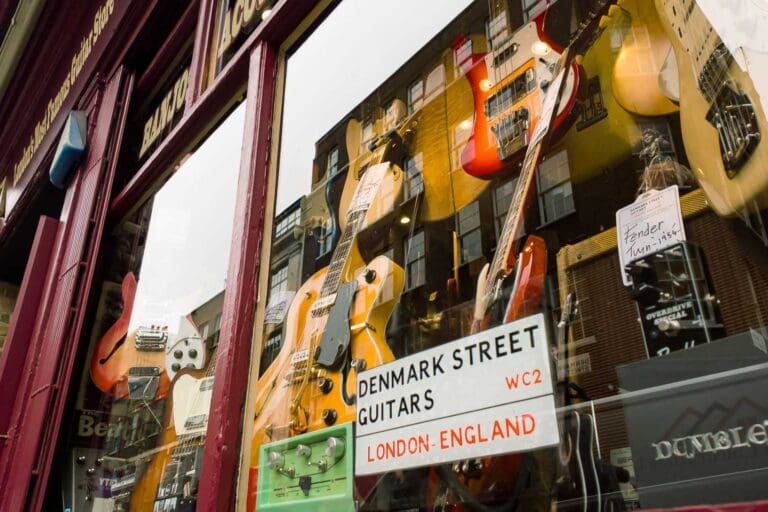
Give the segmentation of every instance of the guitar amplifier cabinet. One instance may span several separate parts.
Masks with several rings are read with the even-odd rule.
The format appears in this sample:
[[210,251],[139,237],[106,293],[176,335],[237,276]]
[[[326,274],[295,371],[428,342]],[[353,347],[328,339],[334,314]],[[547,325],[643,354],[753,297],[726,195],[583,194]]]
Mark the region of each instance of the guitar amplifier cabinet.
[[[590,400],[614,397],[620,392],[616,367],[647,358],[642,329],[635,301],[622,283],[615,227],[578,243],[562,247],[557,256],[557,264],[560,300],[562,305],[568,293],[575,292],[578,303],[578,312],[572,324],[567,347],[569,378],[581,387]],[[697,190],[680,197],[687,240],[699,247],[707,261],[712,285],[721,317],[723,333],[730,336],[768,325],[768,250],[755,231],[742,218],[723,218],[711,211],[702,192]],[[599,445],[603,458],[607,458],[610,451],[629,446],[621,402],[617,400],[599,400],[595,411]]]

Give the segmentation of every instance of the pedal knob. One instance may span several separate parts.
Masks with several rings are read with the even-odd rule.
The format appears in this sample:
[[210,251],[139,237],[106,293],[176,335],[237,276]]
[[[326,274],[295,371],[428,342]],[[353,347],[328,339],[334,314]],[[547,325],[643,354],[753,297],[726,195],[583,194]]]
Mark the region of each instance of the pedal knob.
[[285,458],[283,454],[274,451],[270,451],[268,457],[268,465],[270,469],[278,471],[283,469],[285,465]]
[[345,444],[343,439],[336,437],[329,437],[326,442],[325,453],[327,457],[331,457],[337,459],[343,456],[345,449]]
[[318,381],[318,386],[322,393],[327,394],[332,390],[333,386],[333,382],[331,379],[325,378],[320,378]]
[[302,444],[300,444],[296,446],[296,456],[298,457],[302,457],[308,459],[311,455],[311,451],[312,451],[310,446]]
[[375,279],[377,275],[375,270],[371,269],[369,269],[365,271],[364,277],[365,281],[369,284],[371,284]]
[[177,359],[181,359],[183,356],[183,351],[178,349],[174,351],[174,357]]
[[323,409],[321,416],[326,425],[331,426],[336,422],[337,418],[337,412],[333,409]]

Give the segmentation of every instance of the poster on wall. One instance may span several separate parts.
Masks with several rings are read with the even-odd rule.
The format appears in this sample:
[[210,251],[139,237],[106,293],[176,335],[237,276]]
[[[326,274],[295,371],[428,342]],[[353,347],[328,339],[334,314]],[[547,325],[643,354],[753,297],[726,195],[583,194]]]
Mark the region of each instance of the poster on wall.
[[506,453],[527,451],[559,444],[545,315],[538,314],[465,337],[361,373],[357,381],[356,473],[362,475]]

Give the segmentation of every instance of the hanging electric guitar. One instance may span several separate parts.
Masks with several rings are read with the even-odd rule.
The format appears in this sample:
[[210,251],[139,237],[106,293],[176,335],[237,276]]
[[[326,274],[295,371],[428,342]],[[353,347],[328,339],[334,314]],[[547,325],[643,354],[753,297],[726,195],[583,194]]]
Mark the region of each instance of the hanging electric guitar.
[[318,272],[303,284],[297,293],[286,316],[284,343],[277,357],[259,380],[255,394],[256,410],[251,457],[251,474],[249,494],[249,509],[253,510],[259,466],[259,448],[262,444],[355,419],[356,373],[395,359],[384,337],[386,325],[403,289],[404,270],[383,255],[366,264],[357,247],[358,233],[382,220],[390,217],[399,201],[403,182],[402,170],[387,161],[391,137],[387,137],[374,149],[376,162],[365,168],[345,216],[345,227],[328,267]]
[[[518,251],[519,234],[524,230],[524,216],[533,197],[535,171],[539,163],[543,145],[549,144],[558,110],[558,103],[564,100],[562,94],[568,90],[566,75],[570,70],[573,57],[595,33],[597,20],[612,2],[604,1],[581,27],[559,61],[554,79],[542,103],[541,118],[531,137],[493,260],[482,269],[478,278],[472,333],[479,332],[499,323],[505,323],[538,312],[542,307],[547,264],[546,244],[540,237],[529,235]],[[510,454],[503,456],[456,464],[449,475],[444,467],[439,470],[446,492],[433,499],[433,509],[451,507],[449,510],[462,511],[464,502],[482,510],[483,503],[505,501],[511,510],[519,504],[520,494],[532,472],[532,455]]]
[[[474,104],[474,122],[471,135],[461,154],[462,167],[470,175],[481,178],[491,178],[499,172],[510,167],[510,162],[522,154],[529,143],[536,125],[540,120],[544,95],[555,76],[555,66],[562,53],[549,42],[545,33],[546,11],[512,34],[506,0],[491,0],[489,29],[491,51],[485,54],[474,53],[463,61],[460,66],[471,86]],[[572,60],[566,75],[564,91],[553,125],[556,130],[566,123],[574,106],[582,80],[580,67]]]
[[133,273],[129,272],[124,276],[121,286],[123,310],[120,316],[97,342],[92,355],[90,365],[91,378],[98,389],[117,398],[128,397],[134,399],[150,400],[166,396],[170,385],[170,380],[165,369],[165,350],[168,339],[167,328],[158,326],[140,327],[133,333],[128,333],[138,283]]
[[690,164],[713,209],[721,215],[733,215],[756,202],[761,209],[768,205],[768,144],[760,140],[768,128],[768,122],[751,78],[739,66],[695,0],[655,0],[661,21],[671,41],[678,67],[680,107],[682,134]]
[[172,368],[173,377],[170,407],[166,407],[162,436],[158,445],[160,449],[148,453],[144,472],[140,474],[131,496],[131,510],[149,510],[156,501],[161,510],[165,502],[177,501],[177,512],[193,510],[196,500],[199,471],[206,434],[216,360],[216,344],[206,348],[190,316],[182,317],[177,335],[177,339],[166,355],[166,368]]

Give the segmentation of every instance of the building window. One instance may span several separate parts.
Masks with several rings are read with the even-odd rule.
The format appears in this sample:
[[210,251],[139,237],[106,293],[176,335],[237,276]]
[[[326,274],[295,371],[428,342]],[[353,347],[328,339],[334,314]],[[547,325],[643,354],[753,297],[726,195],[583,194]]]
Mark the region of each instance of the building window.
[[418,231],[405,240],[404,246],[406,266],[406,281],[405,285],[406,289],[411,289],[425,284],[426,280],[425,236],[423,231]]
[[404,199],[408,200],[423,192],[424,186],[422,173],[423,167],[423,155],[421,152],[407,159],[405,165],[405,171],[406,179],[404,192],[405,196]]
[[364,149],[367,149],[368,145],[374,139],[373,120],[369,120],[364,123],[363,127],[362,136],[362,145]]
[[522,4],[524,20],[526,23],[537,16],[544,11],[550,6],[555,3],[556,0],[522,0]]
[[606,110],[598,77],[595,76],[589,79],[587,87],[587,94],[585,98],[581,103],[581,112],[577,124],[577,130],[581,130],[608,116]]
[[260,376],[265,371],[274,360],[278,354],[281,347],[282,337],[282,331],[278,329],[278,330],[269,336],[265,343],[263,348],[260,366]]
[[464,264],[469,262],[482,256],[482,240],[480,212],[478,201],[474,201],[458,212],[458,228],[460,255],[460,264]]
[[539,201],[542,224],[547,224],[563,217],[575,211],[566,149],[562,150],[541,163],[537,174]]
[[333,230],[328,226],[324,225],[317,229],[318,257],[322,257],[331,251],[333,239]]
[[339,151],[337,147],[333,147],[330,151],[328,155],[327,162],[327,175],[329,178],[335,175],[339,172]]
[[446,82],[445,75],[445,66],[441,63],[432,70],[427,77],[424,87],[424,98],[423,103],[425,104],[429,102],[444,91]]
[[501,235],[512,198],[516,189],[517,182],[517,178],[514,178],[498,186],[494,191],[494,218],[496,239],[498,240]]
[[471,39],[467,38],[466,40],[461,43],[459,47],[455,48],[453,53],[454,59],[454,72],[456,76],[461,76],[461,66],[463,62],[468,62],[471,57],[473,48]]
[[279,238],[286,234],[296,225],[300,225],[301,217],[301,208],[297,208],[281,219],[278,222],[275,229],[275,238]]
[[269,295],[270,299],[278,293],[282,291],[287,291],[288,268],[286,264],[273,273],[270,278],[270,290]]
[[418,79],[409,86],[408,91],[408,113],[410,114],[418,110],[422,107],[424,94],[424,84],[422,79]]
[[451,160],[452,170],[456,170],[461,168],[461,154],[472,132],[473,123],[473,119],[470,117],[461,122],[452,129],[452,143]]

